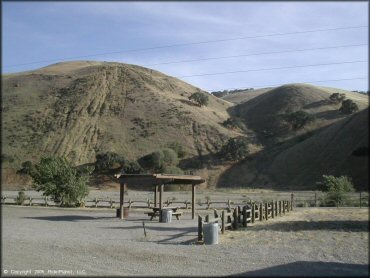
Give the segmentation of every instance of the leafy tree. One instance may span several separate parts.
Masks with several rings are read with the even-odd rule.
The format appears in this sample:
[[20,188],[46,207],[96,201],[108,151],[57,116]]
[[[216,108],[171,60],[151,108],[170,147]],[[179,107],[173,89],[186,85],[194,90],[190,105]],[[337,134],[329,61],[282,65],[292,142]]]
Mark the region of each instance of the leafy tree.
[[344,114],[351,114],[358,111],[359,109],[358,105],[350,99],[349,99],[342,101],[342,105],[339,110],[339,111]]
[[314,116],[304,111],[300,110],[295,112],[294,112],[287,115],[286,120],[287,122],[291,124],[293,129],[298,129],[302,128],[310,122],[314,121]]
[[345,201],[345,193],[348,192],[352,192],[354,191],[354,187],[351,178],[350,178],[346,176],[335,177],[331,175],[323,175],[323,182],[319,183],[319,190],[324,191],[322,192],[327,192],[327,199],[330,201],[334,202],[337,206]]
[[82,204],[84,199],[88,194],[88,185],[90,175],[94,169],[89,166],[85,167],[80,171],[74,168],[68,160],[63,157],[50,156],[46,157],[42,157],[40,161],[34,165],[34,170],[30,173],[34,183],[31,185],[38,191],[43,191],[43,196],[49,196],[56,202],[61,204],[61,206],[78,206]]
[[338,103],[342,102],[346,97],[347,96],[343,93],[335,93],[331,94],[329,98],[332,102],[337,104]]
[[196,102],[200,107],[203,106],[207,106],[208,104],[209,98],[206,94],[198,92],[194,93],[189,97],[189,100],[192,100]]
[[226,159],[236,161],[244,159],[249,153],[249,151],[248,140],[244,137],[238,137],[236,138],[230,138],[227,143],[223,146],[222,147],[219,154]]
[[112,168],[115,164],[119,164],[120,168],[121,167],[123,166],[125,161],[123,157],[114,152],[107,152],[103,153],[100,153],[96,155],[95,169],[98,171],[104,170],[108,170]]

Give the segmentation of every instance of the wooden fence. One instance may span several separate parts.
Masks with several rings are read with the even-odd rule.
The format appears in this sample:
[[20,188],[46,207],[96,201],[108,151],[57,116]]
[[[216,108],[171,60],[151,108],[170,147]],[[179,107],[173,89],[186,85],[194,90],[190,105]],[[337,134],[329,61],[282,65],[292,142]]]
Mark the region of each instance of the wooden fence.
[[[255,200],[256,202],[265,203],[267,199],[285,200],[290,199],[294,206],[301,207],[336,206],[330,201],[325,201],[325,193],[319,192],[272,193],[268,195],[256,192],[246,194],[233,197],[231,193],[230,199],[225,199],[225,197],[219,196],[212,196],[212,199],[208,196],[203,200],[198,199],[196,202],[196,209],[223,209],[225,206],[229,208],[236,206],[243,206],[247,204],[251,205],[251,200]],[[345,193],[346,204],[342,204],[339,206],[348,206],[369,207],[369,196],[368,192]],[[89,198],[85,200],[85,207],[106,208],[119,208],[119,196],[115,198]],[[34,196],[32,197],[26,196],[22,204],[23,205],[59,206],[52,199],[41,196]],[[145,199],[137,200],[128,198],[130,199],[124,201],[124,205],[130,208],[151,208],[154,204],[154,199]],[[176,206],[182,209],[191,209],[191,200],[181,200],[167,199],[163,204],[167,206]],[[1,204],[10,204],[14,205],[19,204],[16,195],[1,195]]]
[[277,216],[281,216],[290,211],[293,210],[293,203],[287,199],[282,201],[275,201],[263,203],[258,203],[252,202],[249,204],[242,207],[237,205],[234,209],[228,208],[221,211],[221,215],[215,208],[213,214],[209,214],[204,217],[198,215],[198,240],[199,242],[203,241],[204,237],[203,232],[203,224],[214,223],[218,223],[222,234],[224,234],[226,230],[237,230],[241,227],[247,227],[248,223],[255,223],[256,220],[262,221],[277,217]]

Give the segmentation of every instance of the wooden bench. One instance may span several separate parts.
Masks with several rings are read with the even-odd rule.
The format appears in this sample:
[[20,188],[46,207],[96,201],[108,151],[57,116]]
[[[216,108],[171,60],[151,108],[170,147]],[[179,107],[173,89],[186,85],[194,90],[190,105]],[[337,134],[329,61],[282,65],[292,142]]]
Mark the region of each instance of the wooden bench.
[[[146,215],[151,216],[150,220],[151,220],[156,217],[160,215],[160,211],[156,211],[154,212],[145,212],[145,214],[148,214]],[[172,214],[174,217],[175,215],[178,221],[179,219],[179,218],[182,214],[182,212],[172,212]]]

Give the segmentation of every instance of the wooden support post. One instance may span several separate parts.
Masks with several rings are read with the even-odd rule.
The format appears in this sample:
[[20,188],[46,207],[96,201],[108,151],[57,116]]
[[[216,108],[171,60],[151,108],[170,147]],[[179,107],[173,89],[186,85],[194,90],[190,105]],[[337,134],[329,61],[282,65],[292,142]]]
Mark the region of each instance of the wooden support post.
[[110,208],[113,208],[113,202],[111,198],[110,199]]
[[210,207],[210,203],[211,205],[210,199],[207,199],[207,211]]
[[44,197],[45,205],[47,208],[48,204],[47,196]]
[[252,209],[251,214],[252,212],[251,217],[251,222],[254,223],[255,221],[255,206],[256,206],[254,202],[252,205]]
[[184,208],[187,209],[188,209],[188,200],[187,200],[184,202],[186,207]]
[[221,229],[222,234],[226,233],[225,232],[226,218],[225,214],[225,210],[222,210],[221,219],[222,224]]
[[192,219],[196,218],[195,217],[195,193],[196,195],[195,188],[195,184],[192,184]]
[[203,221],[201,216],[199,214],[198,217],[198,241],[202,241],[203,239]]
[[247,206],[243,206],[243,211],[242,213],[243,217],[243,221],[242,223],[243,227],[247,227]]
[[231,203],[229,199],[228,198],[227,204],[227,206],[230,210],[231,208]]
[[95,204],[95,208],[97,208],[98,201],[96,197],[94,200]]
[[285,214],[285,204],[286,204],[284,200],[282,202],[283,210],[283,214]]
[[263,213],[262,212],[263,208],[263,204],[261,203],[260,202],[259,209],[259,221],[262,221],[263,219]]
[[29,206],[32,206],[32,200],[33,200],[30,196],[29,201]]
[[278,201],[275,201],[275,216],[278,216]]
[[215,208],[214,210],[214,218],[218,218],[219,216],[218,212]]
[[268,220],[268,203],[265,203],[265,220]]
[[158,192],[158,185],[155,185],[154,190],[154,207],[157,207],[157,202],[158,196],[157,198]]
[[124,219],[124,206],[123,208],[124,202],[124,185],[126,184],[120,183],[120,219]]
[[164,185],[160,185],[159,200],[159,207],[161,211],[163,207],[163,197]]
[[315,192],[314,200],[315,206],[316,208],[317,206],[317,192]]

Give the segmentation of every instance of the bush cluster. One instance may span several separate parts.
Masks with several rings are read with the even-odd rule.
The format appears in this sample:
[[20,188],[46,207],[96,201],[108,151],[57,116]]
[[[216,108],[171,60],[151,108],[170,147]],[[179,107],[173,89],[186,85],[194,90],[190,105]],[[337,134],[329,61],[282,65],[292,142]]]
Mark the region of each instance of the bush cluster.
[[244,159],[249,154],[249,150],[248,141],[245,137],[238,137],[234,138],[230,138],[226,144],[222,146],[220,152],[219,151],[219,156],[227,160],[238,161]]
[[315,120],[315,117],[312,115],[304,111],[300,110],[299,111],[293,112],[285,116],[286,121],[290,124],[291,124],[292,128],[296,130],[302,128],[308,124],[309,123]]

